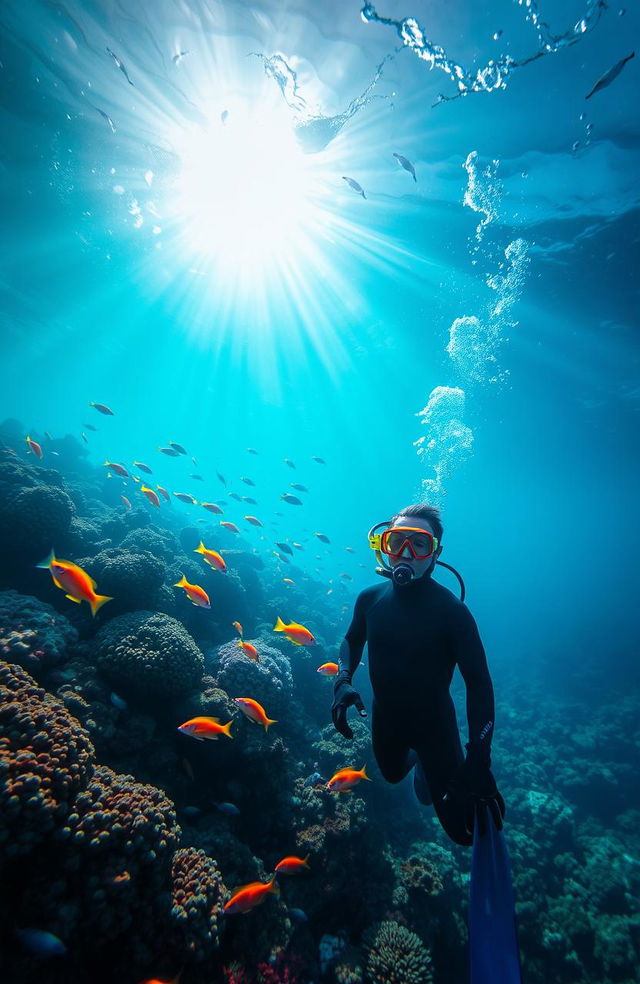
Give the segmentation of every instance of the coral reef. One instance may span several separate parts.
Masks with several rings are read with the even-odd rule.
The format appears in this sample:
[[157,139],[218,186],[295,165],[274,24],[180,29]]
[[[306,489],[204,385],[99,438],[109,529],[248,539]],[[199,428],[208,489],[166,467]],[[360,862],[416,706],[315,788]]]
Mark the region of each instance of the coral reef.
[[6,661],[19,663],[37,677],[63,662],[69,649],[77,640],[77,633],[66,618],[49,605],[31,596],[22,595],[12,590],[0,593],[0,657]]
[[149,701],[158,698],[178,697],[189,693],[197,688],[202,679],[204,668],[204,657],[189,634],[181,623],[168,615],[144,611],[117,616],[101,628],[93,641],[92,652],[99,668],[117,688],[121,688],[125,695],[130,692]]
[[367,984],[428,984],[433,978],[430,954],[417,934],[391,920],[385,920],[370,929],[366,935],[365,942],[368,951],[367,966]]

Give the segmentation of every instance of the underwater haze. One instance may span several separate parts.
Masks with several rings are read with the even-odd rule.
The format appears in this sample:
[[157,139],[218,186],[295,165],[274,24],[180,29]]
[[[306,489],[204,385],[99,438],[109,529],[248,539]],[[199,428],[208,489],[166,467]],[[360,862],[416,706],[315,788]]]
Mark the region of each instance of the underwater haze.
[[[3,0],[0,9],[0,973],[3,984],[167,981],[194,984],[465,984],[471,978],[468,921],[471,851],[450,839],[407,780],[387,784],[372,753],[370,720],[350,711],[351,742],[333,727],[331,709],[340,648],[360,591],[385,583],[367,533],[413,503],[440,509],[443,553],[433,578],[459,598],[458,571],[487,656],[496,699],[491,769],[504,798],[522,971],[526,984],[631,984],[640,980],[640,624],[637,617],[640,384],[639,306],[640,8],[595,0],[326,0]],[[335,795],[330,777],[366,765],[367,774],[349,795]],[[462,742],[467,740],[465,683],[457,671],[452,690]],[[370,713],[372,697],[366,652],[354,680]],[[247,884],[255,894],[242,916],[229,902]]]

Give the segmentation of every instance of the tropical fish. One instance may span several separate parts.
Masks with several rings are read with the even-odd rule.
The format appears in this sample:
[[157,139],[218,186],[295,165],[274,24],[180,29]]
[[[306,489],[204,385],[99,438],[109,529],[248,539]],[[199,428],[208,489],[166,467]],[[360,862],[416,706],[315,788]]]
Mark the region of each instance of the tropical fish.
[[312,460],[313,460],[318,463],[322,464],[326,464],[326,462],[323,458],[316,456],[312,456]]
[[232,719],[223,726],[218,717],[199,716],[191,719],[180,725],[177,730],[184,734],[191,736],[201,741],[207,740],[216,740],[223,734],[230,738],[234,737],[229,733],[234,720]]
[[259,453],[256,449],[252,448],[246,448],[247,452],[252,454],[254,455],[258,455]]
[[243,650],[247,656],[255,662],[259,662],[259,657],[258,652],[255,646],[250,643],[246,642],[242,639],[238,639],[238,644]]
[[318,532],[314,532],[313,535],[315,536],[321,541],[325,543],[330,544],[330,540],[326,534]]
[[362,770],[355,770],[351,768],[345,768],[337,771],[325,785],[330,791],[339,793],[349,791],[363,779],[370,780],[366,772],[366,768],[363,764]]
[[352,190],[361,195],[365,200],[366,198],[365,192],[361,186],[356,180],[346,176],[343,176],[343,181],[344,179]]
[[255,516],[248,515],[243,518],[251,524],[258,527],[263,527],[263,523]]
[[289,913],[292,918],[297,922],[301,923],[308,922],[308,918],[306,914],[302,909],[294,907],[289,909]]
[[121,498],[125,505],[127,511],[131,510],[132,506],[130,501],[125,495],[121,495]]
[[289,585],[293,585],[295,583],[293,579],[286,577],[284,578],[283,579],[283,583],[285,583]]
[[241,623],[238,621],[233,621],[232,624],[241,636],[243,635],[243,629]]
[[404,169],[411,174],[415,182],[417,182],[416,174],[414,165],[405,157],[397,153],[393,152],[393,155],[396,159],[399,165]]
[[241,495],[240,500],[249,504],[257,504],[257,501],[253,498],[249,496],[242,496]]
[[178,457],[180,452],[171,447],[158,447],[157,450],[166,455],[172,457]]
[[181,501],[193,505],[197,505],[197,500],[191,495],[187,493],[179,492],[174,492],[173,495]]
[[146,979],[139,984],[179,984],[183,971],[183,969],[181,969],[176,976],[169,980],[156,978]]
[[107,467],[117,475],[124,478],[128,478],[130,477],[129,473],[125,467],[121,464],[114,462],[109,462],[107,459],[104,463],[104,466]]
[[201,540],[199,546],[194,551],[202,555],[204,561],[210,565],[213,569],[224,571],[226,570],[226,563],[220,554],[215,550],[206,548]]
[[282,550],[286,553],[292,555],[293,551],[288,543],[284,542],[276,541],[276,545]]
[[337,663],[333,662],[327,662],[318,667],[316,672],[323,675],[328,676],[332,676],[337,675],[339,671],[339,667]]
[[308,854],[304,859],[302,859],[296,856],[288,856],[282,859],[275,867],[275,872],[282,874],[293,874],[299,871],[303,868],[309,868],[308,862],[309,856]]
[[290,562],[287,556],[283,554],[278,553],[277,551],[273,551],[273,553],[277,558],[283,562],[288,564]]
[[279,895],[279,888],[276,882],[275,873],[267,883],[256,881],[240,887],[235,890],[230,898],[224,906],[224,911],[228,914],[244,913],[248,912],[263,901],[271,893]]
[[235,533],[239,534],[241,532],[238,528],[234,523],[227,521],[220,521],[220,525],[226,528]]
[[202,502],[199,504],[208,511],[214,513],[223,514],[223,511],[216,503]]
[[301,484],[295,483],[290,483],[290,486],[298,491],[304,492],[308,492],[309,491],[307,487]]
[[141,471],[147,474],[152,474],[152,470],[147,464],[137,461],[133,461],[133,466],[138,468]]
[[240,815],[240,811],[238,807],[234,804],[230,802],[226,802],[214,802],[214,806],[221,812],[227,815],[234,816]]
[[264,709],[260,703],[250,698],[235,698],[235,701],[239,706],[245,716],[257,723],[263,725],[267,732],[270,725],[278,722],[274,719],[268,718]]
[[88,444],[88,439],[85,433],[83,432],[82,431],[81,436],[84,442]]
[[191,479],[200,481],[204,481],[204,478],[199,474],[195,473],[191,473],[189,476]]
[[63,954],[67,952],[67,948],[60,938],[54,934],[48,931],[35,928],[21,928],[16,926],[13,930],[14,935],[24,948],[34,954],[41,957],[49,957]]
[[110,697],[110,701],[118,710],[125,711],[129,708],[125,700],[116,693],[111,691]]
[[107,53],[111,56],[115,63],[117,67],[123,74],[130,85],[134,85],[129,76],[126,68],[123,63],[115,53],[108,47],[106,48]]
[[87,429],[94,432],[97,432],[97,428],[93,425],[89,423],[85,423],[84,426]]
[[240,479],[241,481],[250,486],[255,486],[255,482],[250,478],[241,476]]
[[345,546],[344,548],[346,552],[354,553],[355,551],[353,547],[349,546]]
[[619,75],[628,61],[635,57],[635,52],[631,52],[628,56],[624,57],[598,79],[589,93],[584,98],[589,99],[597,92],[609,86]]
[[187,455],[186,449],[180,444],[176,442],[168,442],[168,446],[176,451],[179,455]]
[[353,577],[347,573],[339,573],[338,576],[343,579],[351,582],[353,581]]
[[39,443],[32,439],[28,434],[25,440],[28,446],[31,451],[38,459],[42,459],[43,455],[42,447]]
[[94,402],[90,402],[89,406],[93,407],[103,415],[114,415],[114,412],[107,406],[103,404]]
[[292,544],[296,549],[300,550],[304,550],[304,549],[303,545],[297,542],[293,541]]
[[48,557],[36,566],[50,571],[54,583],[65,592],[66,597],[75,602],[80,604],[83,600],[89,603],[93,617],[106,602],[113,599],[109,596],[103,596],[96,593],[96,582],[81,568],[73,562],[56,558],[53,549]]
[[290,468],[295,469],[296,467],[293,461],[287,458],[282,459]]
[[161,503],[157,494],[154,490],[147,486],[142,484],[140,490],[154,507],[159,508]]
[[201,586],[189,583],[183,574],[181,580],[172,586],[184,588],[186,595],[194,606],[210,609],[211,607],[209,596]]
[[165,499],[166,501],[170,502],[170,495],[168,491],[164,488],[159,485],[155,486],[161,494]]
[[202,810],[198,807],[194,805],[186,805],[182,811],[185,816],[190,819],[196,819],[202,814]]
[[220,473],[216,471],[216,474],[221,483],[226,486],[226,480],[224,476]]
[[291,622],[293,623],[285,624],[278,615],[273,631],[283,632],[290,641],[297,645],[315,645],[316,641],[310,631],[300,623]]
[[297,497],[289,493],[285,493],[280,496],[280,499],[290,504],[303,505],[302,501]]

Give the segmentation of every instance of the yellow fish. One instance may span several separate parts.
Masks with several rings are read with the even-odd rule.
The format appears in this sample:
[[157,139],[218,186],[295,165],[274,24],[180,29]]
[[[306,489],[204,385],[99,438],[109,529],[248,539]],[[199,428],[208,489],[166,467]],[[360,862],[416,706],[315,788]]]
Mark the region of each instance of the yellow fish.
[[109,596],[98,595],[95,590],[96,582],[81,568],[73,562],[56,558],[53,549],[48,557],[36,566],[40,568],[44,568],[49,570],[55,584],[64,591],[67,598],[79,604],[83,601],[88,601],[93,617],[103,604],[113,599]]

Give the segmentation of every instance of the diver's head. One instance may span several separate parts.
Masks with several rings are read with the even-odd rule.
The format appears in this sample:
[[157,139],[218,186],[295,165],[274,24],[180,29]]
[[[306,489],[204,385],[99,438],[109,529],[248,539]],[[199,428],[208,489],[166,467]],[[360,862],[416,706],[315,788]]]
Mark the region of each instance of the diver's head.
[[[394,583],[401,586],[431,575],[442,549],[441,543],[443,528],[438,508],[423,504],[408,506],[393,517],[385,541],[385,556],[390,567]],[[410,531],[423,531],[426,535],[422,538],[419,533]],[[389,531],[394,531],[390,536]]]

